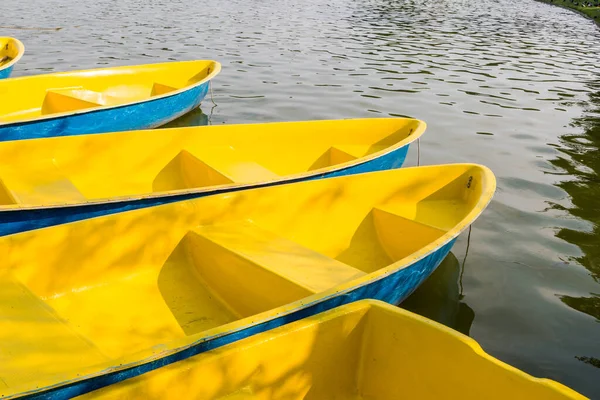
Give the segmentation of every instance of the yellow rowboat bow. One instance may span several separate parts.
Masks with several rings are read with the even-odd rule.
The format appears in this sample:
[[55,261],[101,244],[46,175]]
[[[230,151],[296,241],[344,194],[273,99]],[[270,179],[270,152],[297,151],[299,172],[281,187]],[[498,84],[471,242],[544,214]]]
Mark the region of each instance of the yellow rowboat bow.
[[374,119],[296,122],[195,127],[36,139],[0,143],[0,215],[0,235],[169,202],[203,196],[218,192],[238,190],[254,186],[330,177],[400,167],[404,161],[411,142],[418,139],[425,130],[425,122],[413,119]]
[[207,93],[210,80],[218,74],[221,68],[217,61],[198,60],[84,70],[20,77],[0,81],[0,98],[11,100],[0,103],[0,141],[109,132],[153,128],[164,124],[190,111],[198,106]]
[[[24,54],[24,45],[17,39],[9,37],[0,37],[0,79],[9,78],[14,66]],[[0,98],[9,98],[3,96],[0,94]]]
[[82,396],[80,399],[173,399],[192,398],[201,400],[234,399],[256,400],[365,399],[392,400],[408,398],[415,399],[497,400],[542,399],[550,400],[585,399],[580,394],[554,381],[535,378],[486,354],[474,340],[435,322],[380,301],[362,300],[254,336]]

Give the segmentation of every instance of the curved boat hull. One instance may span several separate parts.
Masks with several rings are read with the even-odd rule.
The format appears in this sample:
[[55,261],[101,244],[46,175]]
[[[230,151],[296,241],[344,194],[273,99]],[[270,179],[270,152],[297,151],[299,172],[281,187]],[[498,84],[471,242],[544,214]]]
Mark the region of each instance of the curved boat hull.
[[228,193],[81,221],[0,238],[0,281],[6,300],[0,304],[0,311],[6,315],[1,327],[6,339],[0,343],[0,349],[11,356],[5,361],[3,379],[7,385],[0,392],[6,398],[28,396],[67,399],[247,337],[359,299],[372,298],[395,304],[405,299],[427,278],[449,252],[459,234],[479,216],[492,198],[496,179],[487,168],[471,164],[452,165],[401,169]]
[[13,68],[13,66],[11,66],[6,68],[0,69],[0,79],[4,79],[9,77],[12,72]]
[[[6,37],[0,37],[0,79],[4,79],[8,78],[11,74],[15,65],[23,55],[25,50],[23,44],[18,40],[14,38]],[[7,59],[9,62],[2,62]]]
[[60,207],[22,210],[14,209],[0,212],[0,236],[71,222],[127,211],[180,201],[203,197],[215,194],[237,191],[303,181],[321,179],[370,172],[400,168],[405,161],[410,143],[378,158],[356,165],[331,172],[313,176],[280,181],[273,183],[259,184],[237,188],[223,189],[198,193],[191,193],[179,195],[137,199],[127,201],[64,207]]
[[64,72],[20,77],[0,82],[0,92],[13,100],[9,103],[0,103],[0,141],[5,141],[112,132],[157,127],[171,121],[198,106],[208,91],[210,80],[220,72],[220,63],[209,60],[195,60],[154,64],[138,65]]
[[376,300],[361,300],[276,328],[148,373],[84,395],[83,399],[130,399],[142,394],[145,399],[173,399],[188,398],[228,400],[242,393],[244,399],[357,399],[357,393],[368,394],[369,399],[388,400],[403,398],[466,400],[504,400],[508,398],[540,398],[556,400],[585,400],[584,396],[555,381],[533,377],[485,353],[476,341],[445,326],[424,317]]
[[193,356],[290,323],[347,304],[360,300],[373,299],[396,305],[404,300],[426,280],[448,254],[456,239],[452,240],[413,264],[381,279],[330,298],[322,299],[294,312],[251,327],[216,338],[198,343],[182,351],[152,362],[114,373],[99,376],[48,392],[43,393],[44,398],[61,399],[67,399],[87,393],[93,390],[117,383],[175,362],[187,359]]
[[165,124],[177,118],[198,107],[207,94],[210,82],[207,82],[172,96],[124,106],[99,110],[50,119],[27,121],[4,125],[0,125],[0,141],[19,140],[26,139],[101,133],[117,131],[138,130],[155,128]]

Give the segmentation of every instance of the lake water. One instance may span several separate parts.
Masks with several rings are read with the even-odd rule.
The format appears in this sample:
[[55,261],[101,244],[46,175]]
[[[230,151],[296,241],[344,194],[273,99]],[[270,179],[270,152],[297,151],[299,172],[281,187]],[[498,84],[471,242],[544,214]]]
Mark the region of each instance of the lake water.
[[[558,380],[591,397],[600,398],[600,125],[600,29],[591,22],[570,11],[529,0],[393,0],[276,0],[238,0],[203,2],[195,0],[3,0],[0,32],[18,37],[26,44],[27,54],[14,70],[16,76],[62,70],[189,59],[214,59],[223,63],[223,72],[214,80],[214,107],[208,98],[201,109],[173,123],[183,125],[369,117],[410,116],[425,120],[429,127],[421,142],[421,163],[476,162],[492,167],[499,181],[494,202],[474,225],[470,237],[465,233],[436,273],[403,306],[456,328],[476,339],[487,352],[534,375]],[[407,165],[416,164],[417,151],[412,147]]]

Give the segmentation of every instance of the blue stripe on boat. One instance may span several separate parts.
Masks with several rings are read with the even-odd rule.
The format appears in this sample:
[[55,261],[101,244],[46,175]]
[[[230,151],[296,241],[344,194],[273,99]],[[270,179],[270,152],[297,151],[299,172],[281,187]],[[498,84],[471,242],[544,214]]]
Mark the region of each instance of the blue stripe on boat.
[[101,133],[132,130],[151,129],[165,124],[181,116],[197,107],[207,94],[210,81],[204,83],[177,94],[132,104],[78,113],[60,117],[11,123],[0,126],[0,141],[19,140],[26,139]]
[[[240,190],[239,189],[224,189],[210,192],[196,193],[190,193],[166,197],[157,197],[116,202],[65,207],[45,208],[25,210],[14,209],[0,212],[0,236],[86,219],[106,215],[180,201]],[[375,159],[343,169],[327,173],[284,181],[256,185],[251,188],[265,187],[301,181],[327,178],[390,169],[400,168],[404,162],[408,151],[409,143]]]
[[9,77],[13,69],[14,65],[14,64],[9,67],[1,69],[0,70],[0,79],[4,79]]

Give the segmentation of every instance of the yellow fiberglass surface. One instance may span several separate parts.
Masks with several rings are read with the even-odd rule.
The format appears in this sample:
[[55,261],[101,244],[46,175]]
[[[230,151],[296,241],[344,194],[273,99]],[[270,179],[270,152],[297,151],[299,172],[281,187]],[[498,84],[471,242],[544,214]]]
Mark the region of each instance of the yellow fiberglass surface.
[[24,52],[24,45],[17,39],[10,37],[0,37],[0,70],[7,68],[13,65],[23,56]]
[[381,279],[422,259],[449,242],[478,217],[493,196],[496,181],[490,169],[472,163],[399,169],[296,183],[215,195],[70,223],[0,238],[0,395],[6,397],[64,385],[99,374],[121,370],[173,354],[203,340],[211,340],[290,313]]
[[286,400],[315,399],[376,399],[380,400],[411,399],[499,399],[585,399],[580,394],[554,381],[535,378],[486,354],[474,340],[444,326],[412,313],[379,301],[361,300],[254,336],[82,396],[81,399],[173,399],[191,398],[207,400],[226,399]]
[[0,97],[12,100],[0,103],[0,124],[56,117],[81,112],[87,112],[95,109],[114,107],[136,103],[163,96],[169,96],[206,82],[219,73],[221,67],[218,62],[207,60],[197,60],[95,69],[28,76],[21,77],[0,81]]
[[177,128],[157,130],[122,132],[98,135],[84,135],[14,141],[0,142],[0,209],[59,206],[180,194],[186,192],[200,192],[222,187],[230,187],[305,177],[341,169],[369,161],[407,145],[418,138],[425,129],[425,123],[416,119],[393,118],[351,120],[295,122]]

